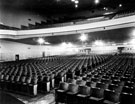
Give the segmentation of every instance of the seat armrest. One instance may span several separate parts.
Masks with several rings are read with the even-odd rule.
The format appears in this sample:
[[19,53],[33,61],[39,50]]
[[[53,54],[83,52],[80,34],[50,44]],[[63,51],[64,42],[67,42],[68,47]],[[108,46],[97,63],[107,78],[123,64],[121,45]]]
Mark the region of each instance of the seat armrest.
[[67,92],[67,94],[74,95],[78,93],[79,92],[73,92],[75,93],[71,92]]
[[90,97],[91,101],[92,100],[100,101],[104,99],[105,98],[102,98]]
[[57,92],[67,92],[64,90],[57,90]]
[[102,103],[109,104],[120,104],[120,102],[115,103],[107,100],[103,100],[105,101]]
[[77,94],[78,97],[87,97],[88,95]]

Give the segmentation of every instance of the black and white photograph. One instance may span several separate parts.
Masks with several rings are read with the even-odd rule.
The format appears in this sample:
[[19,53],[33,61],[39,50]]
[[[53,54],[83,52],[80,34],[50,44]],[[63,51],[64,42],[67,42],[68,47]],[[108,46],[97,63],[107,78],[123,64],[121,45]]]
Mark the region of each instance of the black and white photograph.
[[135,104],[135,0],[0,0],[0,104]]

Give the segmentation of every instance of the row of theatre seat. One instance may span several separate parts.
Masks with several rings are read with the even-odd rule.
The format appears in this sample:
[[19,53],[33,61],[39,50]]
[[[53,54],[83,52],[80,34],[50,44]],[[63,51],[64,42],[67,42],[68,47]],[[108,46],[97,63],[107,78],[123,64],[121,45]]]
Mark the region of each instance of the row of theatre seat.
[[[59,89],[56,90],[56,103],[61,102],[61,103],[72,104],[99,104],[103,103],[112,104],[120,104],[118,103],[125,104],[133,104],[134,96],[133,94],[134,90],[132,87],[124,86],[120,86],[113,84],[108,84],[110,85],[103,83],[99,82],[95,84],[93,83],[90,84],[90,85],[86,83],[86,85],[79,85],[77,82],[76,84],[72,83],[61,82],[60,85]],[[129,91],[131,92],[133,93],[129,93]]]
[[[58,86],[60,81],[63,81],[64,78],[67,78],[71,76],[77,74],[74,72],[78,72],[75,70],[81,70],[81,74],[82,73],[86,72],[88,66],[89,70],[89,71],[93,68],[101,64],[110,59],[111,56],[112,58],[112,55],[93,55],[91,56],[64,56],[60,57],[56,56],[55,58],[53,57],[51,57],[47,58],[51,61],[47,61],[46,58],[24,60],[22,61],[14,62],[0,63],[0,89],[7,91],[10,91],[16,93],[23,94],[31,96],[35,96],[39,93],[37,92],[41,92],[45,93],[48,92],[55,87]],[[49,59],[52,58],[54,59]]]
[[121,55],[117,55],[112,58],[107,62],[101,65],[99,65],[95,68],[94,69],[89,71],[87,70],[86,72],[75,75],[69,77],[68,80],[62,81],[61,82],[59,85],[59,87],[55,90],[56,102],[58,104],[60,101],[60,103],[71,104],[134,104],[135,102],[135,64],[135,60],[131,54],[123,54]]

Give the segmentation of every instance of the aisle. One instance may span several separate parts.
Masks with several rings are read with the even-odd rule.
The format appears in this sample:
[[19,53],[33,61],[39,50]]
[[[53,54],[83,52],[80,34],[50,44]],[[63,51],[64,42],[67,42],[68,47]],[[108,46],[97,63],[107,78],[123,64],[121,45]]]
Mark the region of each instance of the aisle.
[[2,91],[0,91],[0,104],[25,104],[16,98]]
[[11,93],[0,91],[0,104],[54,104],[54,99],[55,101],[54,96],[54,94],[52,93],[50,93],[46,95],[42,94],[38,94],[38,96],[33,98],[26,96],[19,95],[17,94]]

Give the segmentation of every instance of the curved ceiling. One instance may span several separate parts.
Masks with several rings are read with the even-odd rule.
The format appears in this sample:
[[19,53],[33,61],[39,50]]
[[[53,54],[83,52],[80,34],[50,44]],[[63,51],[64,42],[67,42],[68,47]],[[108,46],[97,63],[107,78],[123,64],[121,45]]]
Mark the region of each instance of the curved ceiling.
[[[90,15],[91,16],[94,12],[99,11],[105,11],[105,12],[109,10],[117,10],[114,12],[118,12],[122,10],[134,10],[135,8],[135,0],[100,0],[100,3],[97,5],[95,5],[94,0],[79,0],[79,3],[78,8],[75,8],[74,4],[70,1],[72,0],[0,0],[0,5],[2,8],[6,8],[19,9],[37,13],[38,14],[44,16],[48,16],[49,19],[50,17],[50,16],[62,14],[62,15],[65,14],[69,16],[69,17],[77,13],[81,13],[85,11],[89,11]],[[131,31],[133,31],[134,28],[124,28],[122,29],[111,30],[96,32],[88,33],[88,39],[87,43],[90,44],[91,44],[91,42],[96,40],[100,40],[100,39],[105,41],[108,42],[108,41],[117,43],[126,41],[126,40],[130,39],[130,35]],[[51,36],[45,37],[46,41],[47,41],[53,45],[58,44],[59,44],[62,42],[71,42],[77,44],[81,44],[80,40],[78,39],[79,35],[79,34],[72,35],[71,33],[71,35],[59,36]],[[28,44],[37,45],[36,38],[27,38],[25,39],[16,39],[18,40],[10,39],[4,39],[7,40],[23,43]],[[104,7],[108,8],[108,10],[104,10]],[[119,4],[122,4],[122,6],[120,9]],[[99,13],[101,15],[102,12],[96,12]],[[81,15],[76,15],[79,16]],[[96,15],[98,15],[97,13]]]
[[92,12],[92,13],[97,10],[98,10],[102,11],[104,7],[108,8],[109,9],[119,9],[119,4],[122,4],[122,10],[128,9],[129,10],[134,9],[135,1],[135,0],[104,0],[99,0],[99,4],[96,5],[95,2],[95,0],[77,0],[79,1],[78,8],[75,8],[75,4],[69,0],[1,0],[0,3],[1,6],[8,8],[14,8],[21,9],[33,12],[35,12],[41,15],[46,15],[50,16],[56,14],[70,14],[82,11],[86,11],[87,10]]

